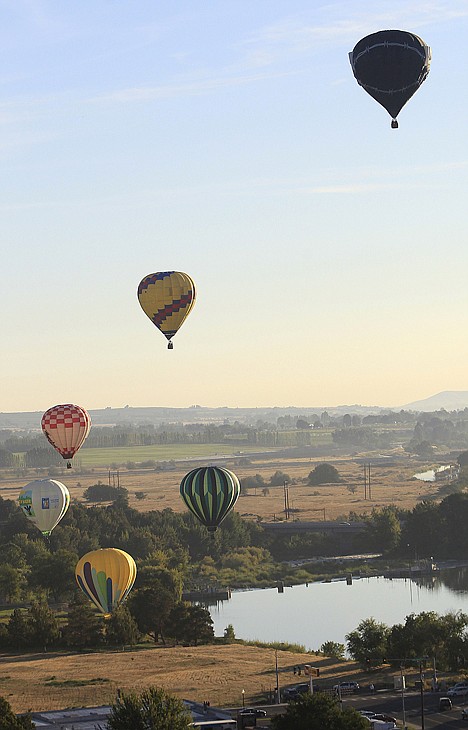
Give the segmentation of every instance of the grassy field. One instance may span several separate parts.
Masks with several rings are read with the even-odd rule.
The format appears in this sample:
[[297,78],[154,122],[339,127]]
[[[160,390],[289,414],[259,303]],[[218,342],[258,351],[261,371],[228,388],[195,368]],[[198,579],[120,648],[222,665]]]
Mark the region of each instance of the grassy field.
[[[95,706],[112,703],[116,697],[117,689],[127,690],[142,689],[151,685],[161,686],[180,697],[201,702],[208,699],[213,706],[238,707],[242,704],[242,692],[245,688],[245,704],[268,703],[276,684],[274,649],[233,644],[213,646],[164,648],[158,647],[134,651],[73,654],[35,654],[16,656],[0,655],[0,695],[5,696],[16,712],[49,710],[70,707]],[[353,679],[365,686],[382,678],[381,674],[365,674],[355,662],[343,662],[314,655],[278,651],[279,688],[295,684],[299,681],[293,672],[294,665],[308,663],[320,668],[320,683],[327,686],[337,681]]]
[[[261,488],[242,492],[235,508],[244,518],[270,521],[282,516],[284,508],[283,486],[274,487],[268,486],[270,478],[278,469],[289,476],[289,501],[293,517],[303,520],[337,519],[346,517],[350,512],[365,513],[393,504],[411,510],[419,500],[435,496],[437,487],[434,483],[420,481],[413,478],[414,473],[430,468],[431,464],[415,460],[402,452],[398,452],[398,458],[393,464],[373,465],[371,480],[371,496],[364,493],[363,467],[354,457],[338,457],[286,459],[272,453],[250,458],[252,462],[238,466],[239,456],[225,459],[224,464],[241,478],[258,474],[263,477],[267,487],[266,494]],[[179,494],[179,486],[183,476],[199,462],[186,460],[167,471],[157,471],[153,469],[111,470],[107,467],[91,466],[69,470],[64,469],[55,476],[67,486],[73,498],[82,499],[84,490],[97,482],[119,484],[128,490],[130,506],[141,511],[169,508],[179,512],[185,509]],[[2,473],[0,483],[0,497],[16,499],[21,488],[31,480],[48,476],[45,472],[41,474],[32,469],[22,476]],[[317,464],[326,461],[336,467],[342,479],[341,483],[310,487],[306,483],[308,475]],[[146,495],[145,499],[139,501],[134,494],[143,491]],[[373,455],[365,455],[371,461]]]
[[[168,445],[160,445],[105,448],[83,448],[73,462],[79,467],[97,466],[104,467],[123,464],[130,462],[162,461],[204,458],[213,458],[219,456],[232,455],[234,451],[238,450],[238,446],[219,444],[170,444]],[[241,444],[242,453],[246,455],[250,452],[258,451],[258,446],[250,446]]]

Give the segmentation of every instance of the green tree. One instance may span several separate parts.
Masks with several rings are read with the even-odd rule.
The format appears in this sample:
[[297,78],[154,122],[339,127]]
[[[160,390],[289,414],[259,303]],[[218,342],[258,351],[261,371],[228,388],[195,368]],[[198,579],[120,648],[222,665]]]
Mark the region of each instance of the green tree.
[[77,649],[94,648],[103,643],[103,624],[96,614],[91,602],[80,592],[76,591],[72,600],[69,605],[67,620],[67,624],[64,630],[64,637],[66,645]]
[[189,620],[188,603],[180,601],[172,609],[168,617],[167,628],[167,632],[176,642],[189,643],[190,639],[188,638],[190,630]]
[[189,630],[187,634],[188,641],[196,646],[200,643],[208,643],[213,640],[214,636],[213,621],[208,610],[200,606],[194,605],[188,605],[188,628]]
[[253,476],[247,476],[242,478],[242,491],[244,492],[246,488],[248,489],[264,488],[265,484],[264,478],[258,473]]
[[64,549],[60,549],[53,553],[48,553],[41,555],[33,562],[30,580],[30,585],[35,588],[43,588],[47,593],[52,595],[54,600],[57,601],[64,597],[68,597],[73,589],[76,587],[75,576],[75,568],[78,558],[77,554],[69,550]]
[[282,486],[286,482],[292,481],[289,475],[279,470],[277,470],[270,478],[269,482],[271,486]]
[[108,730],[153,730],[189,730],[192,726],[192,718],[182,701],[161,688],[151,687],[138,694],[134,693],[122,693],[120,697],[112,706],[107,725]]
[[54,614],[44,601],[35,601],[28,610],[28,620],[30,628],[30,633],[31,643],[36,646],[42,648],[45,652],[48,646],[54,644],[60,635],[59,624]]
[[412,559],[417,555],[421,557],[441,554],[441,549],[445,543],[439,505],[432,501],[430,502],[425,501],[418,504],[407,517],[402,531],[400,543],[403,547],[406,546],[407,551]]
[[374,618],[369,618],[360,622],[357,629],[351,632],[345,636],[347,643],[347,649],[352,658],[364,665],[369,663],[373,666],[377,666],[381,664],[383,660],[387,655],[387,641],[390,630],[385,624],[377,622]]
[[176,601],[172,592],[161,586],[153,586],[136,590],[130,596],[128,600],[129,608],[137,624],[140,631],[149,635],[157,642],[160,637],[164,644],[165,642],[166,629],[170,613],[175,605]]
[[63,463],[62,458],[59,454],[49,447],[41,448],[36,447],[27,451],[24,456],[24,463],[26,467],[35,468],[54,466],[60,465]]
[[140,633],[136,622],[126,605],[121,605],[112,613],[106,625],[106,637],[107,643],[116,646],[120,646],[133,645],[137,643],[140,638]]
[[234,626],[230,623],[224,630],[224,639],[226,643],[234,643],[236,638],[235,633]]
[[28,646],[30,642],[30,626],[28,621],[26,612],[20,609],[15,609],[10,616],[7,626],[8,638],[8,643],[16,650],[20,650]]
[[15,457],[13,453],[6,449],[0,447],[0,468],[4,468],[13,467],[15,464]]
[[[428,440],[424,440],[419,443],[415,443],[411,442],[412,443],[407,446],[411,446],[410,451],[422,457],[430,458],[434,453],[434,448]],[[408,447],[405,449],[408,450]]]
[[336,698],[320,693],[311,694],[305,694],[289,704],[285,714],[276,716],[271,721],[271,727],[275,730],[368,730],[369,726],[368,721],[352,708],[347,707],[342,710]]
[[329,483],[341,483],[341,478],[337,470],[333,465],[327,463],[323,463],[316,466],[308,475],[308,485],[317,485]]
[[345,646],[344,644],[332,641],[325,641],[320,647],[320,652],[327,657],[331,657],[340,659],[344,659],[345,655]]
[[3,602],[11,603],[18,600],[20,598],[22,589],[25,585],[26,582],[21,570],[7,563],[0,565],[0,597]]
[[17,717],[13,712],[10,705],[6,699],[0,696],[0,730],[34,730],[35,726],[29,716]]
[[0,650],[2,650],[8,647],[9,645],[9,637],[7,627],[4,623],[0,623]]
[[441,617],[434,612],[423,612],[419,614],[411,614],[407,616],[404,625],[398,624],[392,627],[388,640],[388,656],[403,659],[410,661],[422,656],[435,657],[439,670],[455,670],[459,668],[460,660],[462,661],[466,651],[466,631],[468,624],[468,616],[460,612],[450,612]]
[[97,484],[89,486],[83,493],[84,499],[91,502],[114,501],[121,499],[128,500],[128,490],[123,487],[116,487],[98,482]]
[[401,534],[401,527],[396,508],[393,506],[387,506],[379,510],[373,509],[368,521],[368,526],[367,536],[369,540],[368,547],[371,550],[377,550],[387,552],[392,552],[399,546]]

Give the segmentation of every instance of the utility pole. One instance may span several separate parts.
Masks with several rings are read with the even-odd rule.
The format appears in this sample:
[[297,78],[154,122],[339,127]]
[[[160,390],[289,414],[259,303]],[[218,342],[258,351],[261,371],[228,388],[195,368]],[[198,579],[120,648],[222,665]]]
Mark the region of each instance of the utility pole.
[[409,662],[413,664],[418,661],[419,665],[420,689],[421,726],[421,730],[425,730],[424,703],[424,679],[423,666],[428,658],[427,655],[423,657],[416,657],[412,659],[399,659],[385,660],[383,661],[400,662],[400,673],[402,685],[401,689],[402,695],[403,723],[403,730],[406,730],[406,723],[404,699],[404,686],[403,667],[405,663]]
[[403,674],[403,664],[401,664],[400,667],[401,690],[402,700],[402,704],[403,726],[403,730],[407,730],[406,722],[405,705],[405,678]]
[[283,487],[284,491],[284,502],[285,520],[289,520],[290,515],[289,498],[288,482],[284,481]]
[[280,693],[279,684],[278,663],[278,650],[275,650],[275,662],[276,684],[276,704],[280,705]]

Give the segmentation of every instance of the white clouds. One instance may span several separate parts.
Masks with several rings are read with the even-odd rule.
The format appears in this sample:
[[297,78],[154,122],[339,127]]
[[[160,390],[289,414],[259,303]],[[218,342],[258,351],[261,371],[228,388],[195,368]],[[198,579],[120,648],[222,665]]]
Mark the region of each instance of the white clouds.
[[244,42],[246,47],[260,46],[264,48],[276,49],[277,54],[287,52],[308,52],[326,44],[351,44],[357,41],[361,35],[387,27],[401,27],[405,29],[415,29],[424,26],[437,24],[468,16],[468,3],[464,0],[412,2],[405,0],[370,2],[366,0],[358,3],[342,2],[321,6],[310,5],[310,11],[285,17],[260,29]]
[[185,82],[175,82],[154,86],[125,88],[100,95],[88,101],[131,103],[186,96],[197,96],[210,93],[223,88],[250,84],[270,79],[289,75],[293,72],[271,72],[253,73],[223,74],[189,79]]

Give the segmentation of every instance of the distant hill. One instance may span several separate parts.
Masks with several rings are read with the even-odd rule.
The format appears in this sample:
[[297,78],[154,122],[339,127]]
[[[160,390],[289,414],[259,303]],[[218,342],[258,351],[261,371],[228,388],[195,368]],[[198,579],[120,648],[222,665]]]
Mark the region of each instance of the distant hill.
[[[113,425],[125,425],[134,424],[138,425],[151,424],[159,425],[163,423],[216,423],[233,422],[237,421],[253,425],[262,420],[273,422],[280,416],[289,415],[298,417],[313,414],[319,415],[325,410],[331,415],[343,415],[347,413],[358,413],[364,416],[380,412],[381,408],[356,405],[329,407],[320,406],[315,408],[294,406],[288,407],[233,408],[225,407],[219,407],[215,408],[196,406],[185,408],[153,407],[138,407],[110,408],[89,410],[92,424],[96,426]],[[0,429],[27,429],[40,430],[42,412],[0,413]]]
[[[331,416],[338,417],[348,413],[364,416],[384,412],[404,410],[431,412],[444,408],[448,411],[461,410],[468,406],[468,391],[444,391],[429,398],[393,408],[376,406],[351,405],[306,407],[307,406],[242,408],[193,406],[186,408],[152,407],[134,407],[94,409],[89,410],[92,424],[96,426],[113,425],[135,425],[173,423],[210,423],[219,424],[238,421],[245,424],[256,425],[258,421],[276,422],[277,417],[289,415],[293,417],[319,415],[326,410]],[[42,412],[0,412],[0,429],[25,429],[40,430]]]
[[461,410],[468,407],[468,391],[444,391],[422,400],[417,401],[401,406],[405,410],[411,410],[416,411],[431,412],[443,409],[448,411]]

